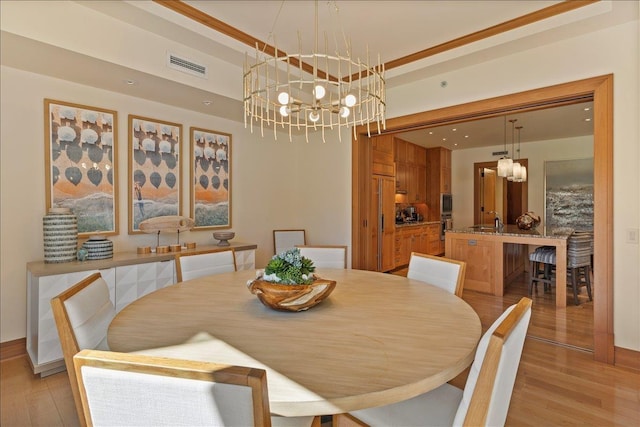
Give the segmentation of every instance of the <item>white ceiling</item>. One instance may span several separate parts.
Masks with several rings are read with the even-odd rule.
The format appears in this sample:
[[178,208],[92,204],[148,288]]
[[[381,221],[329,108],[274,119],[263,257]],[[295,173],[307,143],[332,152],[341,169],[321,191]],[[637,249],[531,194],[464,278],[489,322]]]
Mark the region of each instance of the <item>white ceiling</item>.
[[[328,32],[328,47],[344,52],[344,39],[350,39],[353,57],[366,58],[367,47],[371,53],[371,62],[377,63],[377,55],[386,63],[493,26],[561,2],[540,0],[460,1],[443,0],[345,1],[318,1],[319,45],[323,51],[325,27]],[[87,85],[128,94],[242,122],[241,93],[231,96],[213,91],[207,86],[173,81],[141,71],[134,66],[124,66],[100,60],[100,55],[90,56],[2,30],[2,64]],[[491,59],[592,30],[595,26],[610,25],[635,18],[617,2],[602,1],[394,68],[386,70],[387,88]],[[299,39],[304,52],[314,43],[314,2],[310,0],[284,1],[189,1],[184,2],[249,35],[289,52],[299,52]],[[241,68],[247,52],[251,54],[253,48],[152,1],[78,1],[74,3],[149,32],[160,35]],[[586,112],[580,106],[567,106],[562,109],[544,110],[517,115],[518,123],[523,125],[522,142],[580,135],[590,132],[589,124],[584,122]],[[450,129],[436,128],[432,137],[422,130],[403,135],[407,140],[425,145],[443,145],[442,137],[459,143],[451,149],[501,143],[504,136],[504,119],[497,117],[458,125],[454,135]],[[145,84],[125,88],[122,81],[132,79]],[[204,99],[213,101],[213,105],[203,106]],[[468,139],[457,139],[464,134],[470,135]]]

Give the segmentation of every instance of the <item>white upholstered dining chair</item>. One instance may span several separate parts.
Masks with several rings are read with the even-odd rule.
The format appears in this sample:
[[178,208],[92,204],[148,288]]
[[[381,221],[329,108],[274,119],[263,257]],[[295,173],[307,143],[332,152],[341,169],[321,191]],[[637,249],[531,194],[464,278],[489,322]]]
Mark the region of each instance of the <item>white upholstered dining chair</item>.
[[177,282],[198,278],[206,275],[210,275],[236,271],[235,256],[234,248],[222,250],[215,250],[197,253],[180,253],[175,257]]
[[434,285],[449,291],[459,297],[462,297],[463,290],[466,271],[466,263],[462,261],[412,252],[408,269],[407,277]]
[[346,268],[347,262],[347,246],[339,245],[296,245],[300,250],[301,255],[312,260],[315,267],[322,268]]
[[89,276],[53,298],[50,302],[61,345],[74,400],[78,416],[83,424],[83,410],[73,365],[73,356],[81,350],[86,349],[93,349],[108,350],[107,337],[108,327],[116,312],[113,304],[110,299],[108,286],[99,272]]
[[518,303],[509,307],[492,325],[482,337],[477,348],[475,358],[470,370],[464,390],[459,389],[447,383],[431,391],[408,400],[389,405],[361,410],[334,416],[334,425],[341,426],[462,426],[499,426],[504,425],[531,315],[531,300],[523,297]]
[[274,252],[276,255],[281,253],[286,250],[293,249],[297,245],[306,245],[306,234],[304,229],[289,229],[287,230],[281,229],[277,230],[273,230],[274,248]]
[[83,350],[74,357],[75,372],[84,410],[83,415],[87,425],[98,426],[122,426],[126,425],[149,426],[283,426],[320,426],[319,418],[309,417],[297,417],[291,418],[271,417],[268,394],[266,372],[262,369],[207,362],[143,355],[90,350]]

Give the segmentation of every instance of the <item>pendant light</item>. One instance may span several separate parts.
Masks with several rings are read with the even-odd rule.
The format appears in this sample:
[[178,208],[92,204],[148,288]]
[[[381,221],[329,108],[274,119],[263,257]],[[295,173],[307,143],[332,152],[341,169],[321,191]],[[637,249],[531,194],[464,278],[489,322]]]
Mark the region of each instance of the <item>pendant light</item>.
[[[507,177],[507,181],[514,181],[520,174],[521,167],[520,163],[513,160],[511,172]],[[515,159],[515,123],[518,119],[510,119],[512,130],[512,134],[511,138],[512,144],[512,155]]]
[[[526,182],[527,180],[527,171],[525,166],[521,165],[518,174],[515,173],[515,168],[514,171],[514,182]],[[518,160],[520,159],[520,155],[521,153],[520,149],[521,145],[521,130],[524,126],[517,126],[516,128],[517,132],[518,146]]]
[[[497,172],[498,176],[503,177],[507,177],[512,175],[513,160],[506,154],[501,158],[499,160],[497,166]],[[507,134],[506,115],[504,118],[504,152],[508,153],[506,146],[506,132]]]

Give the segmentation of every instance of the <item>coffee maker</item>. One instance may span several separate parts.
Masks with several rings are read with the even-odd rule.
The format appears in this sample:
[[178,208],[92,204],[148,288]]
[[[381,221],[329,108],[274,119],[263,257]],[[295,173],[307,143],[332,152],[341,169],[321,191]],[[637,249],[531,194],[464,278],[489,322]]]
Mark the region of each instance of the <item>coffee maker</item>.
[[405,216],[405,221],[412,222],[413,222],[417,221],[417,212],[415,207],[413,206],[409,206],[404,209]]

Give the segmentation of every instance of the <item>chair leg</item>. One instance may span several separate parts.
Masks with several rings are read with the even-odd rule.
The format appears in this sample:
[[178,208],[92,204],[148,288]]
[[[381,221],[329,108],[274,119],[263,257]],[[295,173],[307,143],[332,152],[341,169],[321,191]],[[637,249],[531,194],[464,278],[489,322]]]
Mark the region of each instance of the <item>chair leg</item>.
[[571,268],[570,271],[572,287],[573,287],[574,301],[575,305],[579,305],[578,295],[577,294],[578,285],[577,281],[578,279],[579,269],[575,268]]
[[551,268],[551,264],[545,264],[544,267],[544,278],[550,282],[544,282],[544,291],[547,292],[551,292],[551,281],[552,275]]
[[589,300],[589,301],[593,301],[592,294],[590,275],[591,276],[590,266],[585,266],[585,279]]
[[531,260],[530,265],[529,283],[528,288],[528,295],[531,296],[533,291],[534,283],[537,292],[537,283],[535,283],[535,278],[537,278],[537,262]]

